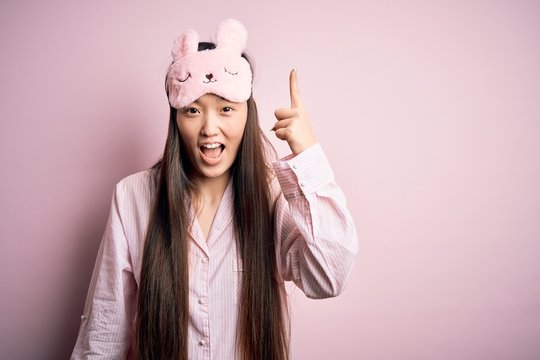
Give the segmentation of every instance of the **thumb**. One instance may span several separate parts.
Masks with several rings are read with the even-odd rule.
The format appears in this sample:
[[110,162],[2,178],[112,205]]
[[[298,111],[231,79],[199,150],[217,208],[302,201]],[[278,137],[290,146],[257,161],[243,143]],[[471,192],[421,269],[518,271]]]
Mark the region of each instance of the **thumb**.
[[290,86],[290,90],[291,108],[296,108],[294,107],[300,106],[300,97],[298,88],[296,68],[293,68],[290,73],[289,80]]

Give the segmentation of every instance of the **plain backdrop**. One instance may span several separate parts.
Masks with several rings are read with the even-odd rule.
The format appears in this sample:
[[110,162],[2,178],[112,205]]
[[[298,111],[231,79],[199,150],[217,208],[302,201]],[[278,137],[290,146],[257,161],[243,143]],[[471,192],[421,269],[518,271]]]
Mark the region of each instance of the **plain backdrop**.
[[256,63],[254,91],[262,123],[281,156],[289,155],[287,145],[273,137],[274,109],[289,105],[288,72],[297,67],[300,92],[316,132],[346,196],[359,233],[360,249],[347,289],[340,297],[323,300],[308,300],[299,289],[291,292],[294,359],[442,360],[459,359],[540,359],[540,40],[540,3],[536,1],[266,1],[25,1],[0,2],[0,151],[2,171],[0,193],[0,359],[67,359],[72,351],[97,251],[106,222],[114,184],[127,175],[151,166],[163,151],[169,116],[163,83],[173,41],[186,28],[198,30],[202,40],[212,40],[218,23],[229,16],[241,20],[249,31],[247,50]]

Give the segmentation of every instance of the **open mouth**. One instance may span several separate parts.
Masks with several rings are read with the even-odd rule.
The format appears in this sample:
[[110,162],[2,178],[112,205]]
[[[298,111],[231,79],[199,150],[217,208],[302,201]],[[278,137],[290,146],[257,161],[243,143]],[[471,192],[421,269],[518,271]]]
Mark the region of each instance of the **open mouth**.
[[199,147],[201,151],[204,156],[210,159],[215,159],[219,158],[223,151],[225,147],[223,144],[219,143],[212,143],[208,144],[204,144]]
[[218,80],[214,80],[210,79],[207,81],[203,81],[203,83],[208,83],[215,82]]

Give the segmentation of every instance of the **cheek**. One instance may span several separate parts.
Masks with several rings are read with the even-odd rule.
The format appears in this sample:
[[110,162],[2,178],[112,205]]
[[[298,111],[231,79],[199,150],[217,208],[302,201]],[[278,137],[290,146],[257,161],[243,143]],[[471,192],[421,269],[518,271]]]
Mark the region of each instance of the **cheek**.
[[232,124],[229,129],[229,133],[231,137],[232,138],[233,138],[236,144],[239,144],[241,141],[244,133],[246,122],[241,120],[238,120],[238,121]]
[[242,137],[243,136],[247,121],[247,106],[243,111],[241,115],[240,113],[234,124],[234,131],[237,137],[238,137],[240,141]]
[[187,126],[181,122],[177,122],[178,127],[179,135],[182,141],[185,145],[193,145],[193,143],[196,143],[196,136],[193,135],[196,134],[196,130],[191,127]]

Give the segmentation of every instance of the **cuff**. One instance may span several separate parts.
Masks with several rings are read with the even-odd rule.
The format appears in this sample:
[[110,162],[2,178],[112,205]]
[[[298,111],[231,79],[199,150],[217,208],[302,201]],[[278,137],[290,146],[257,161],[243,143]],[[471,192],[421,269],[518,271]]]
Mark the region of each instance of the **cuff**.
[[273,163],[273,167],[286,199],[293,198],[314,193],[321,188],[334,180],[334,175],[327,158],[320,144],[317,143],[295,156],[290,155],[279,160]]

